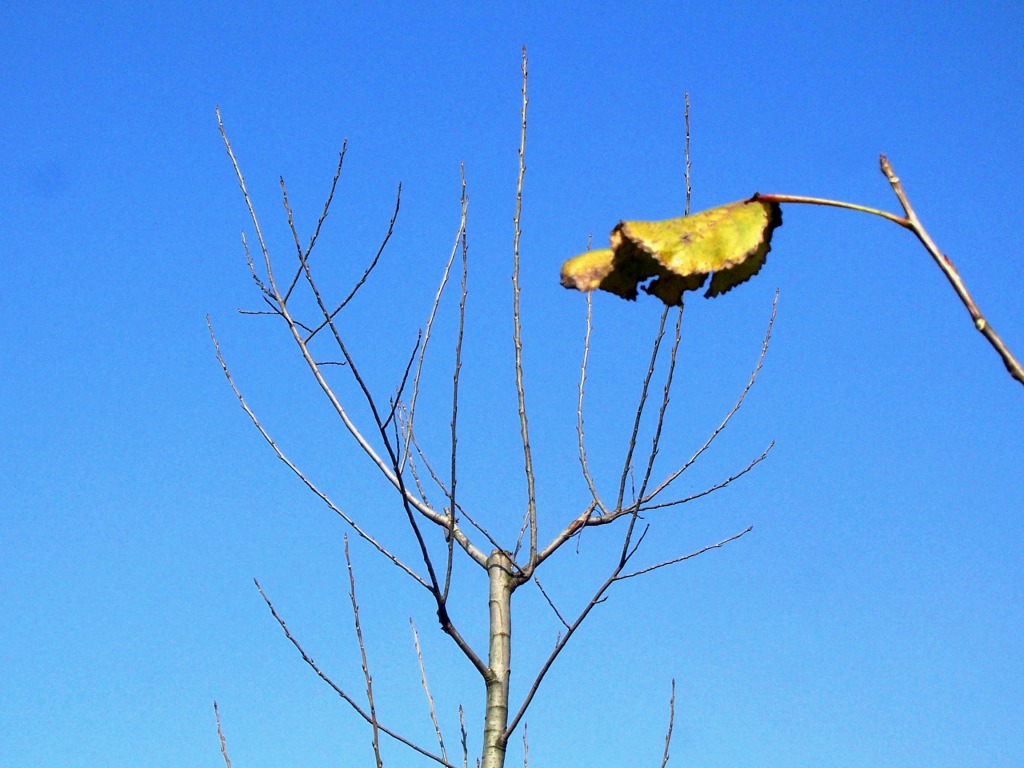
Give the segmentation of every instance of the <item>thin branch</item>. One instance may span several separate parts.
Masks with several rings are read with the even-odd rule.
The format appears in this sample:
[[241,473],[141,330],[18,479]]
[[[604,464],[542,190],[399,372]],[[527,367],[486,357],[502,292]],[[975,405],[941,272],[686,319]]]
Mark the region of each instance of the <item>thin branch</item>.
[[622,571],[629,558],[635,554],[647,531],[643,532],[635,546],[629,548],[631,531],[637,520],[637,515],[634,509],[630,523],[630,531],[624,538],[624,552],[608,577],[598,588],[574,621],[567,627],[566,634],[560,638],[536,675],[529,690],[515,715],[510,721],[505,733],[506,739],[511,735],[524,715],[537,692],[544,678],[559,655],[593,609],[605,600],[606,593],[614,583],[662,567],[693,558],[710,550],[720,548],[752,531],[752,526],[731,537],[688,554],[623,576]]
[[[288,639],[300,654],[304,662],[313,670],[315,674],[337,693],[363,720],[372,725],[371,716],[360,707],[358,703],[326,675],[306,652],[292,634],[257,580],[253,580],[262,598]],[[438,756],[431,753],[378,722],[377,727],[380,731],[424,756],[448,768],[456,768]]]
[[[325,317],[325,321],[311,331],[305,339],[306,343],[310,342],[315,335],[332,321],[336,316],[355,296],[358,291],[365,283],[378,262],[393,233],[394,227],[400,208],[402,184],[399,183],[397,188],[395,206],[384,237],[375,255],[347,296]],[[302,267],[305,269],[308,255],[303,260]]]
[[527,486],[527,517],[530,539],[530,557],[526,569],[527,576],[532,569],[537,553],[537,527],[535,481],[529,437],[523,381],[521,320],[520,315],[520,290],[519,281],[522,193],[525,170],[525,150],[527,130],[527,115],[528,99],[527,88],[528,76],[526,46],[522,47],[522,77],[521,139],[519,149],[519,168],[516,191],[516,203],[514,219],[513,268],[512,278],[513,292],[513,336],[515,355],[515,375],[522,443],[524,454],[524,464]]
[[529,751],[528,742],[528,729],[527,724],[524,723],[522,738],[523,744],[523,767],[528,768],[528,755]]
[[468,768],[468,735],[466,727],[463,706],[462,708],[461,703],[458,707],[458,713],[460,726],[461,744],[463,755],[463,768]]
[[601,510],[601,514],[608,514],[609,510],[602,503],[588,467],[586,454],[583,410],[585,395],[585,387],[592,329],[592,297],[590,291],[586,295],[587,306],[586,323],[583,356],[580,371],[580,377],[578,389],[577,426],[579,457],[583,475],[591,494],[596,507]]
[[617,575],[613,581],[621,581],[651,572],[658,569],[688,560],[714,549],[720,548],[733,541],[737,540],[753,530],[753,526],[748,526],[746,529],[714,544],[708,545],[698,550],[682,556],[672,559],[635,571],[625,574]]
[[952,286],[962,303],[969,313],[976,327],[1000,356],[1009,374],[1020,383],[1024,384],[1024,369],[984,317],[974,301],[951,260],[940,251],[919,220],[902,188],[900,180],[884,154],[879,156],[881,169],[892,187],[906,214],[908,226],[926,249]]
[[901,182],[885,155],[880,154],[880,167],[904,210],[905,216],[901,217],[879,209],[838,201],[810,197],[772,194],[768,195],[756,194],[754,198],[783,203],[814,204],[848,209],[882,217],[912,232],[927,251],[953,288],[961,302],[967,310],[976,328],[999,355],[1010,376],[1024,385],[1024,369],[985,318],[971,296],[952,261],[940,250],[919,220],[904,191]]
[[[429,507],[420,500],[405,493],[404,485],[364,437],[356,426],[324,377],[305,340],[299,332],[299,325],[291,315],[276,284],[269,253],[239,165],[235,157],[222,122],[218,108],[217,114],[220,131],[254,225],[263,255],[268,279],[268,290],[279,306],[281,315],[313,376],[352,437],[390,483],[404,495],[406,502],[412,505],[423,515],[437,524],[443,524],[446,518]],[[472,558],[482,564],[486,561],[486,556],[475,550],[470,542],[463,538],[458,541]],[[380,250],[378,256],[388,241],[398,209],[396,204],[396,212]],[[333,326],[330,316],[320,301],[321,308],[327,318],[325,324]],[[308,281],[313,282],[307,262],[303,265]],[[351,360],[342,346],[342,351],[351,367]],[[365,394],[369,394],[353,369]]]
[[[369,670],[365,645],[361,629],[358,604],[356,599],[354,574],[350,557],[348,537],[344,535],[344,555],[348,573],[350,588],[349,593],[355,630],[361,658],[361,665],[366,685],[366,692],[372,732],[372,746],[377,768],[382,768],[383,763],[380,755],[379,736],[379,724],[376,713],[373,692],[372,676]],[[442,758],[445,757],[442,751]]]
[[725,428],[739,409],[748,393],[752,388],[761,369],[769,346],[776,313],[779,293],[776,291],[773,301],[771,313],[758,359],[746,385],[730,410],[700,448],[678,469],[671,474],[657,487],[647,495],[637,501],[641,504],[647,504],[662,492],[697,460],[711,445],[716,438]]
[[457,425],[460,375],[462,363],[462,353],[465,325],[468,273],[468,245],[466,229],[468,208],[464,167],[460,165],[460,172],[462,183],[461,195],[462,267],[462,275],[459,306],[459,315],[452,381],[452,391],[450,461],[449,510],[450,526],[446,536],[448,547],[446,571],[443,592],[443,596],[446,600],[450,590],[453,561],[454,534],[458,507],[456,499],[457,475]]
[[421,676],[421,682],[427,699],[429,712],[435,731],[442,757],[447,761],[447,756],[442,733],[439,724],[436,713],[434,702],[427,681],[424,662],[418,637],[418,633],[411,617],[409,620],[413,635],[415,650],[419,665]]
[[220,132],[233,167],[256,233],[264,259],[269,281],[274,289],[272,295],[280,301],[280,295],[274,287],[269,252],[255,211],[242,173],[227,136],[221,117],[219,106],[216,106],[215,111]]
[[670,352],[663,393],[649,455],[646,469],[638,493],[634,492],[634,499],[643,497],[647,489],[659,449],[661,436],[663,431],[671,391],[681,338],[681,328],[684,308],[681,304],[678,311],[673,340]]
[[535,572],[533,579],[541,593],[561,623],[568,629],[569,625],[543,587]]
[[284,296],[284,300],[287,301],[302,274],[302,262],[309,257],[318,238],[323,224],[328,214],[342,170],[344,158],[347,151],[347,139],[344,139],[339,155],[338,164],[323,209],[304,255],[300,252],[300,264],[296,271]]
[[218,706],[216,701],[213,702],[217,731],[220,743],[221,752],[225,762],[226,768],[231,768],[231,762],[227,752],[226,741],[222,729]]
[[774,439],[759,456],[750,461],[746,467],[722,481],[695,494],[676,500],[657,504],[640,506],[640,511],[647,511],[681,505],[708,495],[727,486],[750,471],[758,464],[766,458],[775,444]]
[[396,393],[393,399],[391,408],[388,415],[383,424],[386,429],[396,415],[396,412],[401,402],[402,395],[409,379],[410,372],[422,339],[422,334],[418,331],[416,342],[413,349],[399,385],[396,389]]
[[905,228],[912,229],[910,223],[907,219],[880,209],[842,201],[806,196],[779,194],[769,194],[755,193],[752,199],[769,201],[778,203],[807,204],[841,208],[871,214],[888,220]]
[[689,93],[684,91],[684,103],[685,145],[684,149],[685,163],[685,185],[686,189],[684,215],[688,216],[690,211],[691,195],[691,164],[690,141],[690,108]]
[[619,488],[615,506],[616,516],[622,509],[626,485],[632,465],[632,459],[635,449],[641,421],[648,394],[650,383],[654,373],[660,347],[664,334],[665,324],[670,307],[666,306],[662,312],[657,333],[653,345],[649,365],[642,384],[640,399],[635,414],[633,426],[620,479]]
[[222,354],[209,317],[207,315],[207,323],[218,361],[231,388],[243,409],[262,436],[277,456],[306,487],[340,517],[362,538],[424,588],[430,588],[425,580],[360,527],[354,520],[333,503],[331,499],[307,478],[304,474],[282,451],[261,423],[256,415],[249,406],[235,383]]
[[665,738],[665,747],[661,764],[661,768],[666,768],[669,760],[669,752],[674,726],[675,704],[675,679],[673,679],[671,685],[671,693],[669,705],[670,713],[668,726]]
[[[464,236],[467,220],[467,212],[468,200],[465,196],[465,181],[463,176],[462,198],[462,212],[459,225],[450,254],[446,262],[442,275],[423,333],[423,343],[421,347],[409,405],[406,429],[408,433],[412,432],[420,387],[420,382],[426,353],[435,319],[438,312],[440,303],[449,279],[452,266]],[[446,489],[444,495],[449,495]],[[403,466],[406,457],[403,457]]]

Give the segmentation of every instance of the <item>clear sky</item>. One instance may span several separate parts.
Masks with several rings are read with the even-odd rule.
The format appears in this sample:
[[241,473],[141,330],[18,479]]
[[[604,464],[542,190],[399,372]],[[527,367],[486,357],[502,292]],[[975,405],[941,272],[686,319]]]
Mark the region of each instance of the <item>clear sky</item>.
[[[356,280],[384,234],[399,180],[403,202],[392,243],[345,321],[357,361],[385,400],[425,319],[459,222],[459,163],[464,161],[469,193],[469,291],[460,433],[462,502],[504,542],[514,540],[525,502],[512,373],[510,261],[519,127],[520,46],[528,46],[531,96],[522,225],[524,361],[544,539],[576,516],[590,499],[577,463],[574,411],[586,300],[558,286],[559,265],[624,219],[665,219],[684,210],[683,93],[690,93],[694,210],[766,192],[832,197],[899,211],[876,160],[887,152],[919,214],[1009,346],[1024,355],[1024,278],[1018,213],[1024,205],[1024,7],[1019,2],[947,3],[492,3],[438,10],[424,4],[43,2],[0,9],[0,223],[4,289],[0,346],[0,766],[219,766],[212,702],[218,699],[235,767],[371,765],[368,731],[304,665],[267,612],[251,581],[257,577],[311,655],[357,695],[363,687],[347,604],[341,521],[309,494],[262,442],[224,382],[204,324],[209,312],[237,381],[284,449],[348,510],[403,555],[414,555],[399,508],[318,395],[279,322],[234,311],[261,307],[238,238],[252,229],[215,124],[218,104],[279,261],[293,256],[276,180],[284,175],[303,239],[315,224],[343,138],[349,154],[318,258],[329,291],[341,294]],[[776,288],[779,312],[762,375],[729,428],[679,484],[686,495],[731,475],[776,440],[768,460],[728,488],[684,507],[654,513],[638,565],[685,553],[754,525],[747,537],[682,565],[618,585],[558,661],[527,716],[531,765],[659,765],[672,678],[678,682],[671,766],[1022,766],[1024,757],[1024,389],[1010,378],[913,236],[880,220],[837,210],[787,206],[765,269],[724,298],[687,302],[677,381],[656,476],[688,457],[731,406],[755,362]],[[471,740],[480,732],[481,684],[437,627],[428,597],[364,544],[351,546],[381,718],[432,744],[407,619],[415,619],[449,749],[458,743],[457,705],[466,706]],[[602,489],[612,486],[660,306],[597,295],[587,443]],[[607,571],[620,532],[606,525],[553,559],[540,574],[554,599],[570,613]],[[514,621],[513,700],[520,698],[560,628],[534,591],[524,590]],[[444,464],[453,301],[448,297],[421,406],[423,438]],[[483,642],[486,586],[480,570],[460,564],[452,610],[472,643]],[[387,765],[419,765],[404,749],[387,744]]]

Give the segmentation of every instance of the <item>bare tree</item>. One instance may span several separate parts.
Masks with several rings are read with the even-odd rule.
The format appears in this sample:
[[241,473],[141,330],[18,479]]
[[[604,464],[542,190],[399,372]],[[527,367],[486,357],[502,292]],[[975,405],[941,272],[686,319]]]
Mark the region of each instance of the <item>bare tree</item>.
[[[527,128],[527,58],[523,49],[521,129],[512,250],[512,320],[513,361],[526,506],[516,542],[498,542],[483,522],[460,504],[458,439],[461,365],[466,312],[468,258],[466,182],[463,173],[460,222],[428,318],[415,342],[394,395],[386,400],[372,391],[339,326],[339,315],[370,277],[391,237],[399,211],[401,187],[383,241],[350,291],[340,298],[329,298],[321,289],[311,259],[338,184],[345,156],[343,147],[329,193],[309,241],[303,246],[282,179],[281,189],[296,258],[283,276],[272,258],[244,178],[218,113],[218,123],[255,231],[255,250],[242,235],[246,258],[265,308],[254,312],[279,319],[313,379],[359,449],[393,489],[399,513],[405,519],[419,559],[414,562],[400,557],[345,511],[288,457],[247,403],[232,376],[211,325],[210,330],[224,374],[247,415],[280,460],[356,534],[429,595],[440,626],[482,680],[485,702],[479,765],[488,768],[504,766],[507,743],[522,723],[525,750],[525,715],[549,671],[585,621],[616,584],[679,563],[745,536],[750,526],[698,550],[643,564],[638,557],[650,526],[643,514],[687,503],[729,485],[765,459],[772,446],[725,479],[701,492],[672,496],[676,481],[700,459],[737,413],[760,372],[771,334],[774,305],[759,355],[747,383],[717,427],[689,457],[656,476],[656,466],[668,413],[682,331],[683,307],[664,308],[641,383],[619,474],[601,484],[588,465],[584,411],[593,314],[589,294],[578,385],[576,453],[589,496],[557,523],[559,531],[548,542],[541,541],[522,352],[524,344],[520,308],[520,228]],[[425,358],[444,293],[461,272],[451,385],[449,451],[443,467],[430,461],[417,437],[417,418]],[[551,599],[538,578],[540,567],[560,549],[590,527],[619,537],[607,572],[580,607],[571,612]],[[381,766],[381,733],[441,765],[453,768],[459,762],[450,757],[437,719],[420,654],[422,680],[438,745],[436,752],[406,738],[376,710],[350,564],[351,605],[366,686],[365,706],[331,680],[304,650],[257,582],[272,614],[304,660],[371,728],[375,763]],[[510,696],[513,598],[521,588],[536,586],[561,626],[550,652],[515,697]],[[448,611],[455,558],[466,558],[488,574],[488,647],[474,647]],[[369,425],[358,425],[327,374],[339,365],[351,376],[371,418]],[[662,766],[668,762],[675,694],[673,688]],[[469,765],[468,736],[460,710],[462,765]],[[686,104],[686,191],[689,210],[689,108]],[[444,500],[439,507],[428,502],[427,485],[433,483]],[[300,301],[313,308],[313,318],[301,316]],[[320,353],[324,342],[330,345],[330,355]]]

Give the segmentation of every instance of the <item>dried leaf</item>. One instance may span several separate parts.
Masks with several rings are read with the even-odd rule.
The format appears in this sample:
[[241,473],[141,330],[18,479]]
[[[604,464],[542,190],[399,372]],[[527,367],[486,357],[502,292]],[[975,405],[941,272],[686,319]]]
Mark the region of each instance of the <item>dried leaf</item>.
[[563,286],[583,291],[599,288],[630,300],[636,299],[639,284],[654,277],[643,289],[669,305],[682,304],[682,293],[702,288],[709,274],[713,276],[705,296],[710,298],[726,292],[756,274],[765,262],[773,232],[782,222],[778,204],[761,200],[756,196],[748,200],[735,202],[690,216],[654,222],[622,221],[613,229],[610,238],[612,248],[586,253],[566,261],[562,268],[561,281]]

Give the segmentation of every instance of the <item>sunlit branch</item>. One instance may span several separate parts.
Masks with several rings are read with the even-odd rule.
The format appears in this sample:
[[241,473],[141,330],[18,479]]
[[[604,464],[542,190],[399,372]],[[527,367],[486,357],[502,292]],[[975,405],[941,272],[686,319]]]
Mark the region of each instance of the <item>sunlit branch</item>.
[[669,720],[665,738],[665,745],[661,764],[661,768],[666,768],[669,760],[669,752],[674,726],[675,704],[675,679],[673,679],[671,685],[671,692],[669,706]]
[[648,368],[644,378],[639,402],[635,413],[633,426],[620,479],[619,488],[613,515],[622,510],[626,484],[632,464],[632,459],[643,414],[648,395],[650,383],[654,373],[661,343],[664,335],[665,323],[670,309],[666,306],[662,312],[657,333],[652,348],[651,356]]
[[775,444],[774,439],[761,455],[752,460],[740,471],[720,482],[699,492],[683,498],[668,502],[641,506],[639,511],[647,511],[685,504],[689,502],[708,495],[727,486],[750,471],[758,464],[766,458]]
[[442,733],[437,716],[433,698],[430,692],[426,677],[425,666],[416,628],[411,617],[409,621],[413,635],[415,650],[419,665],[422,686],[427,700],[429,713],[439,745],[440,752],[443,759],[447,760],[446,750]]
[[583,410],[585,397],[585,387],[592,329],[592,297],[589,291],[586,295],[587,309],[583,356],[580,368],[580,376],[578,390],[577,421],[577,427],[579,458],[583,475],[592,496],[594,503],[603,515],[609,512],[602,503],[588,467],[586,454]]
[[214,345],[217,359],[230,386],[241,406],[262,436],[277,456],[306,487],[340,517],[363,539],[423,587],[430,588],[425,580],[367,533],[350,517],[334,504],[332,500],[306,477],[302,472],[282,451],[267,431],[249,406],[235,383],[221,351],[218,341],[213,331],[210,319],[207,317],[208,328]]
[[226,741],[222,729],[218,706],[216,701],[214,701],[214,708],[217,732],[220,743],[221,752],[224,759],[226,768],[231,768],[231,762],[227,752]]
[[516,190],[516,202],[514,219],[513,266],[512,280],[513,290],[513,336],[515,360],[515,377],[527,489],[526,525],[529,529],[530,547],[529,561],[526,567],[527,575],[533,570],[537,552],[537,527],[535,481],[529,437],[523,380],[519,274],[522,200],[523,182],[526,168],[525,157],[528,97],[527,90],[528,77],[526,47],[522,47],[522,86],[521,137],[519,149],[519,168]]
[[[363,285],[379,261],[382,254],[393,233],[394,227],[400,208],[402,186],[400,182],[397,188],[395,206],[384,237],[375,255],[349,293],[330,313],[326,313],[325,320],[317,327],[311,330],[305,340],[308,344],[316,334],[331,322],[338,313],[352,300]],[[303,268],[308,260],[308,255],[303,260]]]
[[628,573],[615,576],[614,581],[621,581],[648,573],[661,568],[689,560],[713,549],[721,548],[727,544],[744,536],[748,533],[753,530],[753,526],[748,526],[746,529],[714,544],[708,545],[700,549],[683,556],[664,561],[663,562]]
[[717,437],[725,428],[739,409],[748,393],[752,388],[763,365],[770,341],[778,303],[778,291],[776,291],[773,301],[771,313],[758,359],[746,385],[730,410],[700,448],[678,469],[672,473],[658,486],[647,495],[639,499],[638,503],[645,505],[661,493],[684,472],[692,466],[696,461],[711,445]]
[[[322,671],[316,663],[306,652],[298,641],[292,634],[287,625],[277,612],[273,604],[263,590],[258,581],[254,579],[254,583],[274,618],[282,629],[286,637],[296,649],[306,664],[367,723],[373,725],[374,719],[359,704]],[[377,722],[376,727],[382,732],[420,754],[448,768],[456,768],[440,757],[429,752],[381,723]]]
[[372,733],[372,746],[377,768],[382,768],[379,740],[379,726],[373,694],[373,682],[369,668],[359,615],[359,610],[355,592],[355,580],[350,556],[348,539],[347,534],[344,538],[344,555],[349,579],[350,589],[349,594],[355,631],[361,659],[361,665],[366,685],[366,693]]

